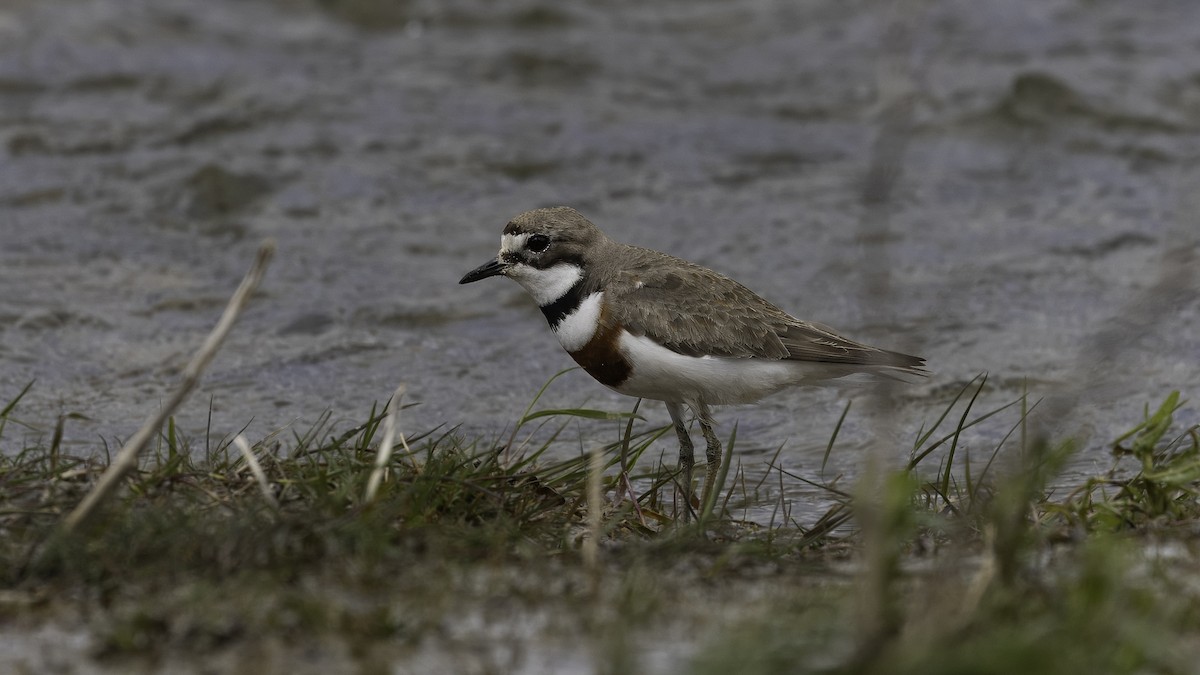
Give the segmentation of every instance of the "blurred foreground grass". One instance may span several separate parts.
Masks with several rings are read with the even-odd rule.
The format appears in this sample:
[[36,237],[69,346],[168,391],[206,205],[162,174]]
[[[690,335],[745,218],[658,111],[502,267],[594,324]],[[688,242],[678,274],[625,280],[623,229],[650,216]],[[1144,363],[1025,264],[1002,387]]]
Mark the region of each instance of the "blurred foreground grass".
[[[104,469],[106,448],[84,458],[62,453],[58,432],[13,434],[20,394],[0,412],[0,614],[10,637],[52,621],[91,636],[79,656],[118,670],[133,662],[181,665],[222,652],[254,654],[261,643],[337,651],[340,667],[383,673],[404,662],[467,673],[544,670],[778,673],[793,672],[1192,672],[1200,649],[1200,587],[1195,582],[1197,517],[1200,513],[1200,436],[1175,423],[1181,400],[1174,392],[1113,443],[1114,468],[1064,492],[1055,478],[1080,442],[1036,437],[1025,426],[1032,407],[1025,398],[979,413],[987,377],[964,383],[940,417],[917,433],[907,466],[883,476],[867,500],[827,485],[831,508],[809,524],[785,516],[764,524],[737,520],[731,515],[763,495],[737,470],[706,520],[684,525],[673,472],[644,453],[667,429],[638,429],[635,414],[588,410],[528,410],[506,439],[484,444],[441,430],[399,441],[375,496],[365,496],[385,416],[374,408],[354,429],[335,430],[327,417],[305,433],[262,439],[246,456],[228,439],[188,440],[168,423],[153,454],[87,526],[65,535],[59,524]],[[575,418],[617,420],[625,437],[598,450],[602,503],[588,516],[589,455],[550,462],[545,448]],[[985,419],[1011,419],[1011,432],[978,464],[964,450],[964,432]],[[583,555],[591,540],[599,555]]]

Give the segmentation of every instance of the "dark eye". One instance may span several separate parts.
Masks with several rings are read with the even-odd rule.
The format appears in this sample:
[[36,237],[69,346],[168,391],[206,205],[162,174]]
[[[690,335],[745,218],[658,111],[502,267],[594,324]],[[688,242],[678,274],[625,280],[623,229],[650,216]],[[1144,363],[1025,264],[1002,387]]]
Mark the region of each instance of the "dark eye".
[[539,253],[545,250],[550,244],[550,239],[547,235],[541,234],[535,234],[530,236],[526,245],[529,250],[536,253]]

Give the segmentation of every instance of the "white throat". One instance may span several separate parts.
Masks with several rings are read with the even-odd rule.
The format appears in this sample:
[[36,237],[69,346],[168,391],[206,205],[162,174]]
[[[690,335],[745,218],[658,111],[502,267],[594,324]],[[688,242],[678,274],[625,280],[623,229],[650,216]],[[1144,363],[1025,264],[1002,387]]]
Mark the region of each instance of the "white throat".
[[560,263],[546,269],[538,269],[523,263],[519,263],[507,268],[506,275],[518,282],[528,293],[540,307],[549,305],[563,297],[583,277],[583,271],[579,266],[567,263]]

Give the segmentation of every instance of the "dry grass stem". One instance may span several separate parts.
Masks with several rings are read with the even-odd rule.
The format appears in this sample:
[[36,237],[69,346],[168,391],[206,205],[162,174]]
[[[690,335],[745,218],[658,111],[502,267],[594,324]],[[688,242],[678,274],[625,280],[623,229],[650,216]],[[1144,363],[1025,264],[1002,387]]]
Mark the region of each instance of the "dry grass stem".
[[601,483],[604,465],[603,455],[599,446],[593,448],[589,455],[587,482],[587,533],[582,543],[582,555],[585,567],[593,574],[593,579],[598,567],[598,543],[601,535],[602,513],[603,506],[602,499]]
[[278,510],[279,505],[263,470],[249,443],[242,434],[238,434],[233,441],[240,451],[257,483],[265,499],[273,510]]
[[[368,503],[374,500],[380,485],[383,479],[394,448],[394,444],[397,431],[397,421],[403,396],[406,392],[406,385],[402,384],[396,390],[389,402],[383,423],[384,427],[384,435],[378,448],[374,466],[369,478],[363,501]],[[402,432],[400,438],[415,472],[420,470]]]
[[119,482],[136,466],[139,455],[149,442],[198,384],[201,375],[216,354],[262,279],[275,250],[275,243],[268,239],[259,248],[254,262],[232,297],[214,328],[184,370],[180,383],[169,399],[126,443],[114,458],[95,486],[75,509],[71,511],[62,523],[62,530],[70,532],[87,520],[112,493]]

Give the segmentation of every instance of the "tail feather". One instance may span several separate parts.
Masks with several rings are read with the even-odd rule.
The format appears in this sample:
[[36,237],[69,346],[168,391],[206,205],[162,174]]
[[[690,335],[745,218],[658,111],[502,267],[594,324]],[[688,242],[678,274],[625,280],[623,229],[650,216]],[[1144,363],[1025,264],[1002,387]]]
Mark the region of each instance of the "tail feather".
[[927,378],[930,374],[925,366],[927,361],[923,358],[887,350],[880,350],[872,354],[870,359],[863,364],[895,369],[904,373]]

